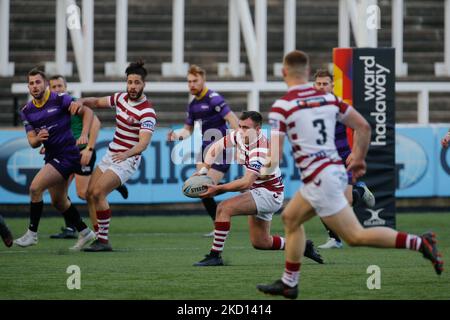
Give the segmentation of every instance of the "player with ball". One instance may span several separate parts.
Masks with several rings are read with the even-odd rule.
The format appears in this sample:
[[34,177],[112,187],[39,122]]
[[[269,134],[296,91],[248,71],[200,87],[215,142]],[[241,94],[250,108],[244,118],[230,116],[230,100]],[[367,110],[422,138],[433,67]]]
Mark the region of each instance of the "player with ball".
[[[262,117],[258,112],[252,111],[242,112],[239,122],[239,129],[233,131],[213,144],[208,151],[200,170],[185,183],[183,190],[185,194],[192,196],[196,194],[203,198],[212,197],[219,193],[237,191],[243,192],[236,196],[221,202],[217,208],[215,222],[214,240],[210,253],[202,260],[193,266],[215,266],[224,265],[221,255],[227,237],[230,231],[231,221],[231,216],[242,215],[249,216],[248,221],[251,241],[254,248],[264,250],[284,250],[285,238],[270,234],[270,229],[272,217],[283,205],[284,193],[284,186],[282,181],[280,167],[276,166],[271,166],[269,142],[261,131]],[[197,177],[206,174],[219,155],[223,155],[225,149],[234,149],[236,162],[246,167],[245,175],[241,178],[222,185],[207,184],[204,191],[200,193],[202,189],[201,183],[207,183],[208,180]],[[318,262],[323,263],[321,257],[314,249],[312,242],[308,242],[305,255]]]

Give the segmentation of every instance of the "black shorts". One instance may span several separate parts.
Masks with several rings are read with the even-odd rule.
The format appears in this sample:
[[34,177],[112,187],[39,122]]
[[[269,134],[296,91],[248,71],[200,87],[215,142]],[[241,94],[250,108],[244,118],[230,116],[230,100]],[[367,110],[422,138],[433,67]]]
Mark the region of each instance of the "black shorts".
[[95,167],[96,157],[96,153],[95,148],[92,153],[91,159],[88,165],[84,166],[80,166],[79,171],[78,169],[75,173],[78,175],[85,176],[90,176],[93,172]]

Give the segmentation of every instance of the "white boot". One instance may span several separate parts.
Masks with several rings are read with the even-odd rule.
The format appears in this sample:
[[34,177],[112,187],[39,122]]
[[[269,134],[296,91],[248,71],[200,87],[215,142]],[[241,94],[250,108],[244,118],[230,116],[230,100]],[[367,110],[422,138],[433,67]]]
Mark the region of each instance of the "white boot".
[[74,246],[68,249],[75,251],[79,251],[86,245],[92,241],[96,239],[96,235],[93,231],[88,228],[85,229],[78,233],[80,234],[79,235],[78,240]]
[[14,243],[21,247],[26,247],[34,245],[38,243],[38,239],[37,232],[34,232],[28,229],[26,233],[21,237],[15,240],[14,239]]

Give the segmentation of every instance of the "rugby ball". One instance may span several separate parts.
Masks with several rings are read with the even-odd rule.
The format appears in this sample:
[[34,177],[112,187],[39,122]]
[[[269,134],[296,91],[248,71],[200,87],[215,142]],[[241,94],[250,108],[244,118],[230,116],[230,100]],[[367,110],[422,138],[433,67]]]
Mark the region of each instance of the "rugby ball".
[[186,180],[182,188],[182,191],[185,196],[192,198],[198,198],[200,194],[204,193],[208,188],[205,186],[209,184],[214,184],[213,180],[208,176],[204,175],[199,175],[201,176],[193,176]]

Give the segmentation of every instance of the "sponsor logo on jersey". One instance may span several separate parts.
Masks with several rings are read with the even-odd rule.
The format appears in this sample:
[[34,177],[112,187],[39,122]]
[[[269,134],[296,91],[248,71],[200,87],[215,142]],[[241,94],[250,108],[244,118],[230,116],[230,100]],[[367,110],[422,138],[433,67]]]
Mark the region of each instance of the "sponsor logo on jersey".
[[154,123],[150,121],[147,121],[141,124],[141,128],[144,129],[154,130],[155,125]]
[[261,169],[262,165],[263,164],[259,161],[253,161],[249,163],[249,167],[258,171]]

